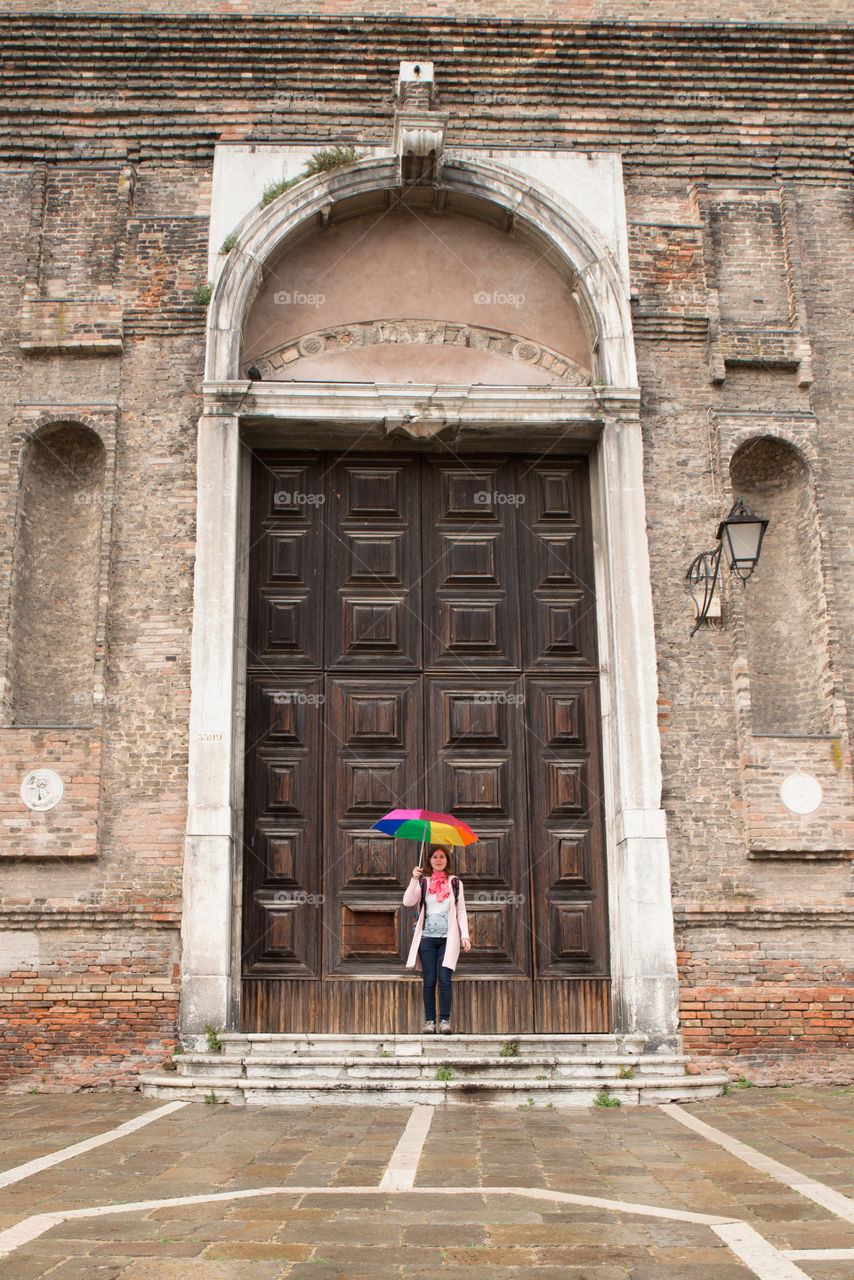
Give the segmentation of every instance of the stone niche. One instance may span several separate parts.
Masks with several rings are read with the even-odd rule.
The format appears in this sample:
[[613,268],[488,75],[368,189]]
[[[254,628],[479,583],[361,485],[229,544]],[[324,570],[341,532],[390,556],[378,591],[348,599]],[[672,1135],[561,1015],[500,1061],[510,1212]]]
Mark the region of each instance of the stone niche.
[[269,266],[244,328],[243,371],[253,370],[265,381],[421,383],[567,386],[588,386],[592,375],[591,341],[570,284],[533,249],[497,227],[460,214],[404,207],[351,217],[308,237]]
[[730,589],[735,641],[734,685],[741,754],[742,790],[749,857],[760,860],[793,861],[844,860],[850,858],[854,833],[854,780],[847,718],[829,634],[819,514],[815,500],[812,475],[818,453],[815,421],[808,414],[720,417],[717,424],[722,456],[728,467],[732,495],[770,520],[759,563],[745,590]]

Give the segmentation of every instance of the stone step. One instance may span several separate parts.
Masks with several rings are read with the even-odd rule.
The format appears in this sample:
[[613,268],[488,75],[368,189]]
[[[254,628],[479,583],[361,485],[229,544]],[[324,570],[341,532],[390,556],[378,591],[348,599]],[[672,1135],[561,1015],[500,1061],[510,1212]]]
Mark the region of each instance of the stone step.
[[340,1079],[351,1077],[376,1078],[391,1075],[400,1080],[432,1078],[440,1065],[451,1066],[458,1075],[494,1075],[498,1078],[558,1079],[567,1078],[627,1079],[657,1075],[673,1076],[683,1072],[687,1059],[684,1055],[608,1056],[597,1058],[569,1054],[491,1057],[456,1051],[453,1041],[429,1048],[423,1055],[396,1058],[381,1056],[293,1055],[286,1059],[258,1054],[238,1056],[231,1054],[179,1054],[174,1060],[179,1076],[218,1079],[227,1077]]
[[[497,1035],[458,1034],[447,1039],[420,1035],[372,1035],[285,1033],[281,1034],[251,1033],[222,1033],[219,1038],[227,1056],[261,1055],[267,1057],[285,1057],[308,1054],[357,1056],[361,1054],[371,1057],[384,1053],[392,1057],[420,1056],[437,1042],[454,1044],[458,1053],[498,1056],[503,1046],[515,1046],[517,1057],[566,1053],[581,1054],[598,1058],[604,1054],[636,1056],[644,1053],[645,1041],[644,1036],[535,1034]],[[204,1048],[204,1037],[195,1037],[198,1050]]]
[[442,1080],[417,1079],[405,1080],[391,1074],[370,1079],[320,1080],[227,1076],[216,1079],[165,1073],[141,1075],[140,1088],[145,1097],[192,1101],[227,1102],[239,1105],[357,1105],[408,1106],[420,1103],[477,1104],[523,1107],[578,1107],[594,1105],[601,1094],[629,1105],[695,1100],[719,1095],[726,1076],[652,1076],[639,1079],[612,1079],[606,1083],[600,1077],[541,1081],[488,1077]]
[[418,1102],[485,1102],[496,1105],[590,1106],[603,1092],[631,1104],[717,1096],[727,1077],[686,1075],[687,1058],[671,1043],[650,1052],[643,1036],[603,1035],[436,1035],[256,1034],[223,1033],[220,1053],[203,1052],[206,1037],[193,1037],[186,1052],[174,1057],[174,1071],[142,1075],[139,1085],[146,1096],[270,1105],[358,1104],[410,1106]]

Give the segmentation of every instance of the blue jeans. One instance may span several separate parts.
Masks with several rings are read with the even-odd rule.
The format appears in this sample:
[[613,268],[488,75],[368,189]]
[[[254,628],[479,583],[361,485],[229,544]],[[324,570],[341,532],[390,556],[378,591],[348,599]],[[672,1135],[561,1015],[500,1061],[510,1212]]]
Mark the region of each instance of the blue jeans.
[[443,965],[447,937],[422,937],[419,949],[423,976],[423,996],[425,1016],[426,1021],[436,1021],[436,1005],[435,990],[438,977],[439,997],[439,1019],[450,1021],[452,998],[452,991],[451,987],[453,971]]

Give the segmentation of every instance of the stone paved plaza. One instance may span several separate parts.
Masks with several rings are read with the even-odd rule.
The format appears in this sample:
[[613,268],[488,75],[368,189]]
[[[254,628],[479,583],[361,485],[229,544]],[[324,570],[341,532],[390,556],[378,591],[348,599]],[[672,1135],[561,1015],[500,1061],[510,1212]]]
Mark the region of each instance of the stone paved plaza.
[[[384,1108],[260,1109],[181,1103],[163,1107],[134,1093],[8,1096],[0,1100],[0,1268],[4,1280],[273,1280],[288,1278],[387,1277],[571,1277],[577,1280],[797,1280],[852,1280],[854,1258],[854,1087],[738,1090],[715,1101],[671,1108],[596,1108],[558,1111],[541,1106],[415,1108]],[[109,1139],[51,1164],[50,1159],[102,1134]],[[150,1118],[133,1131],[111,1134],[121,1125]],[[746,1145],[737,1154],[721,1145],[731,1137]],[[686,1118],[712,1127],[701,1131],[687,1127]],[[763,1170],[762,1156],[779,1163]]]

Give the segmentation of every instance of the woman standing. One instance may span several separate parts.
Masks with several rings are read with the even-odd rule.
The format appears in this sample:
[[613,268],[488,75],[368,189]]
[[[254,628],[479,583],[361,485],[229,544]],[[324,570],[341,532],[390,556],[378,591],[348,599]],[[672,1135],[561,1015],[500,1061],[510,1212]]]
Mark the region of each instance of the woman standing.
[[422,968],[425,1024],[422,1031],[428,1035],[436,1032],[436,983],[439,988],[439,1034],[451,1034],[452,978],[461,947],[467,952],[470,948],[463,885],[452,873],[449,848],[438,845],[431,847],[429,880],[422,884],[426,872],[419,866],[413,869],[412,878],[404,894],[403,903],[407,906],[421,904],[406,968]]

